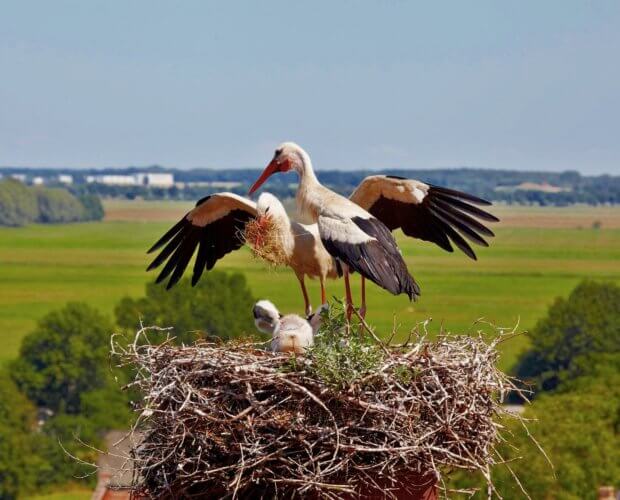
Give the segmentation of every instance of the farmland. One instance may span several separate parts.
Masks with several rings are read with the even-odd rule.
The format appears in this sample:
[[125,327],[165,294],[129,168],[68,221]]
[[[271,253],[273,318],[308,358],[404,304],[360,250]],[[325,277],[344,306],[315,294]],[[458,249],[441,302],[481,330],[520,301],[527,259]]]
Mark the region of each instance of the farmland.
[[[436,332],[442,325],[452,332],[470,332],[476,329],[472,322],[481,317],[502,326],[513,326],[519,321],[519,330],[530,329],[557,295],[565,295],[582,279],[587,277],[620,281],[620,207],[597,207],[537,208],[498,206],[495,211],[505,222],[495,225],[496,237],[489,248],[480,248],[478,262],[473,262],[459,254],[449,255],[427,243],[398,238],[408,265],[421,286],[423,295],[419,302],[410,304],[405,297],[394,297],[372,285],[368,287],[368,321],[384,334],[390,331],[396,316],[400,338],[417,322],[432,318],[431,331]],[[123,295],[141,296],[145,284],[156,275],[143,272],[150,259],[144,251],[191,205],[179,202],[109,202],[105,222],[62,225],[34,225],[22,228],[0,228],[0,235],[0,364],[17,356],[21,339],[45,313],[73,300],[85,301],[112,316],[114,305]],[[245,249],[228,256],[218,265],[219,269],[240,271],[245,274],[255,297],[272,299],[283,311],[301,312],[302,303],[295,278],[289,270],[267,268]],[[528,340],[523,336],[506,343],[502,365],[508,368]],[[330,282],[327,292],[340,298],[344,287],[338,282]],[[319,284],[312,282],[310,286],[311,297],[317,300]]]

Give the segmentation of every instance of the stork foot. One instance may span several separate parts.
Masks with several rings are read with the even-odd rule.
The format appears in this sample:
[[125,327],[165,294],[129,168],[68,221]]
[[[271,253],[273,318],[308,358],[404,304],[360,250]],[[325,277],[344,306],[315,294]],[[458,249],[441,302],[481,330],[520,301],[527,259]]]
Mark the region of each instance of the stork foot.
[[366,313],[366,306],[364,305],[359,308],[358,313],[362,319],[365,319]]

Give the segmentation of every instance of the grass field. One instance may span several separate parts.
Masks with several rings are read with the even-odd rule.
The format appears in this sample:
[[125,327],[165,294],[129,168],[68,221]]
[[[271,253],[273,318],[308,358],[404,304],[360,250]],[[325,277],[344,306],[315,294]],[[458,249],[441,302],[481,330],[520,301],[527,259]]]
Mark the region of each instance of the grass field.
[[[398,319],[401,336],[417,322],[432,317],[435,332],[442,322],[449,331],[469,332],[475,319],[483,317],[502,326],[513,326],[520,318],[520,329],[526,330],[532,327],[557,295],[566,295],[584,277],[620,281],[620,208],[516,208],[499,206],[495,211],[506,221],[495,226],[497,236],[490,247],[480,249],[478,263],[458,254],[450,255],[426,243],[397,237],[412,272],[422,287],[422,297],[418,303],[410,304],[405,297],[394,297],[370,284],[368,321],[382,332],[391,331],[394,314]],[[23,336],[33,329],[39,317],[71,300],[81,300],[98,307],[111,316],[115,304],[124,295],[141,296],[146,282],[155,278],[143,272],[149,260],[144,251],[191,205],[184,203],[140,202],[113,202],[106,205],[107,215],[105,222],[67,225],[35,225],[23,228],[0,228],[0,364],[16,356]],[[302,303],[295,277],[287,270],[269,270],[244,250],[228,255],[216,268],[244,272],[255,296],[272,300],[284,311],[301,312]],[[525,336],[506,343],[502,366],[509,367],[528,340]],[[344,289],[340,282],[330,282],[328,293],[341,297]],[[316,303],[318,284],[310,283],[310,293]],[[600,222],[601,229],[591,228],[595,220]]]

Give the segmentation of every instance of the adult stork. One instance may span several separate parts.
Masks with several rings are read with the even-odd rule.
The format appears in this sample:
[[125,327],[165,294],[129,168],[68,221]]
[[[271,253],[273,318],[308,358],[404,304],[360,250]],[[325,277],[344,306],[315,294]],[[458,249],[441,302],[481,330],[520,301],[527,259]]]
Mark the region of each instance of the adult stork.
[[300,179],[297,194],[297,204],[302,214],[318,224],[319,235],[327,251],[342,263],[345,285],[347,308],[347,316],[350,320],[353,308],[349,276],[351,269],[395,295],[405,293],[412,301],[421,293],[418,285],[408,271],[394,238],[388,227],[356,203],[321,185],[315,175],[309,155],[299,146],[288,141],[276,149],[273,159],[250,189],[249,194],[253,193],[272,175],[278,172],[296,171]]
[[147,252],[151,253],[164,247],[148,267],[147,272],[166,262],[155,282],[159,283],[169,278],[167,289],[171,288],[182,276],[194,253],[198,250],[193,269],[192,286],[197,283],[205,270],[211,270],[218,261],[227,254],[242,247],[245,242],[243,236],[247,222],[264,217],[270,217],[285,259],[285,264],[293,270],[299,281],[304,299],[306,314],[310,314],[312,309],[305,283],[305,277],[319,278],[321,286],[321,304],[326,303],[325,282],[326,278],[336,278],[338,274],[337,264],[321,243],[316,225],[306,225],[290,220],[283,206],[276,197],[268,193],[262,193],[257,202],[228,192],[222,192],[205,197],[198,201],[196,206],[158,240]]
[[[350,200],[359,205],[384,223],[390,230],[401,229],[406,236],[431,242],[448,252],[454,252],[451,241],[466,255],[473,260],[477,260],[476,254],[466,239],[478,245],[487,247],[488,243],[483,236],[493,237],[494,233],[477,219],[489,222],[499,222],[498,218],[478,207],[492,205],[488,201],[464,192],[425,183],[417,180],[388,175],[374,175],[365,178],[350,196]],[[361,282],[361,303],[360,312],[362,316],[366,308],[365,279],[362,275]]]
[[[250,190],[254,192],[269,176],[277,172],[296,171],[300,177],[297,199],[299,210],[319,222],[320,235],[328,251],[362,275],[360,315],[364,316],[366,308],[365,283],[366,277],[393,293],[407,293],[412,300],[419,294],[419,288],[407,272],[390,232],[400,227],[405,235],[435,243],[446,251],[453,252],[451,241],[468,256],[475,260],[476,254],[463,236],[476,244],[489,246],[482,236],[493,236],[493,232],[476,219],[494,222],[499,219],[474,205],[491,205],[488,201],[466,193],[396,176],[374,175],[364,179],[347,200],[320,185],[314,174],[309,156],[302,148],[293,143],[283,143],[276,151],[274,158]],[[350,290],[345,273],[345,286],[349,303]],[[377,247],[381,247],[384,253],[378,252]],[[383,283],[377,278],[386,278]]]

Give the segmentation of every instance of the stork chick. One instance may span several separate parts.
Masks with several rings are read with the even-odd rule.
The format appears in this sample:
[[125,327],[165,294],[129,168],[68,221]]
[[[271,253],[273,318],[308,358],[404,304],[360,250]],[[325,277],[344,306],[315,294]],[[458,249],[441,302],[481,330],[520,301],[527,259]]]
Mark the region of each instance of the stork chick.
[[313,345],[314,341],[314,335],[320,326],[320,309],[307,320],[295,314],[290,314],[282,316],[273,303],[267,300],[260,300],[254,305],[253,312],[256,328],[262,332],[272,335],[271,349],[275,352],[293,352],[299,354],[303,354],[306,348]]

